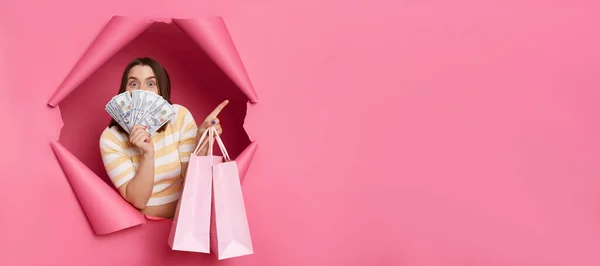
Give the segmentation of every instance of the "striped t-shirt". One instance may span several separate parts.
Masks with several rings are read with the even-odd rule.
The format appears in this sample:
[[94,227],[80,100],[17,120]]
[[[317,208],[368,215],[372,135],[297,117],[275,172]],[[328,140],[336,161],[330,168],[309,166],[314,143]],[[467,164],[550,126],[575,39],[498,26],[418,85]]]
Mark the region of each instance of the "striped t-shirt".
[[[176,114],[168,124],[163,132],[156,132],[151,136],[154,144],[154,186],[147,206],[157,206],[179,200],[182,188],[182,163],[187,164],[196,144],[197,125],[188,109],[178,104],[172,104]],[[133,178],[137,170],[141,155],[140,150],[129,142],[127,134],[119,132],[114,127],[105,129],[100,138],[100,150],[105,168],[112,182],[117,188]]]

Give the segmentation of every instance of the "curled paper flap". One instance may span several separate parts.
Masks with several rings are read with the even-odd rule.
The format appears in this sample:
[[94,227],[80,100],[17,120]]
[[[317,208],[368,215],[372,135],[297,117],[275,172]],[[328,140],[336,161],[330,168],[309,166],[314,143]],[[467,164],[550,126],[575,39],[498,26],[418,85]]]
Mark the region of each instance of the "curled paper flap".
[[200,19],[172,19],[172,22],[185,33],[206,52],[209,57],[223,70],[248,98],[250,102],[255,103],[258,101],[258,97],[252,85],[248,75],[225,24],[221,17],[209,17]]
[[255,141],[254,141],[240,153],[235,160],[238,167],[239,174],[240,178],[240,182],[244,182],[243,181],[251,163],[257,149],[258,145],[259,144]]
[[55,107],[68,95],[93,73],[124,47],[149,27],[154,22],[149,20],[129,18],[120,16],[114,16],[108,23],[81,57],[68,75],[63,81],[51,98],[48,103],[50,106]]
[[87,218],[97,235],[102,235],[111,233],[145,223],[145,219],[143,215],[129,204],[115,191],[64,147],[56,141],[52,141],[51,146]]

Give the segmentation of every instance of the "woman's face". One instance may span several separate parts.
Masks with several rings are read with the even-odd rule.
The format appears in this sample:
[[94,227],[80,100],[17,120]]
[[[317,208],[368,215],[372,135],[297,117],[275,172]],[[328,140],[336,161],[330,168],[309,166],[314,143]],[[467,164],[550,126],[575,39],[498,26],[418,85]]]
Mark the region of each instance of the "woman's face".
[[130,93],[134,90],[143,90],[154,93],[159,94],[157,81],[152,69],[150,66],[136,65],[130,69],[128,77],[126,91]]

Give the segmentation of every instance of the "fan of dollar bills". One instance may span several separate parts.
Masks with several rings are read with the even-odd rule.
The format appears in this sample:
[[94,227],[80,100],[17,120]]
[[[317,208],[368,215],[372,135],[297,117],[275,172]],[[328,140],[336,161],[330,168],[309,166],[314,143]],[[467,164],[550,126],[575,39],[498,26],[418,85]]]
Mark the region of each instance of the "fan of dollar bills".
[[134,90],[131,94],[124,92],[113,97],[106,106],[106,110],[121,127],[129,134],[134,125],[142,125],[147,126],[147,131],[152,134],[175,116],[175,112],[172,106],[158,94],[141,90]]

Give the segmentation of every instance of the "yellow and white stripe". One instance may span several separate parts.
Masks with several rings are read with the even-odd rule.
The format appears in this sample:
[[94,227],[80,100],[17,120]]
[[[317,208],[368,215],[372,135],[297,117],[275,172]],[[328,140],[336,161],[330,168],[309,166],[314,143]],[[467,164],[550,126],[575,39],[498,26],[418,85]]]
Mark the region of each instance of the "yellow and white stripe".
[[[196,144],[197,125],[188,109],[178,104],[173,104],[176,115],[169,123],[163,132],[157,132],[152,135],[152,140],[154,144],[154,186],[147,206],[154,206],[166,204],[178,200],[182,189],[182,163],[187,164]],[[100,149],[104,165],[110,179],[117,188],[129,181],[134,177],[139,165],[140,155],[139,149],[129,144],[127,133],[121,133],[114,128],[106,128],[100,138]]]

